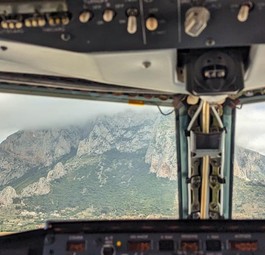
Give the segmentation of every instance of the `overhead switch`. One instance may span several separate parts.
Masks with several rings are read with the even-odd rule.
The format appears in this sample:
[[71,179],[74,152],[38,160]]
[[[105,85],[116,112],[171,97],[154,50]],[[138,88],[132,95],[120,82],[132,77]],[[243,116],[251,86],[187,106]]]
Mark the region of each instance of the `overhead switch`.
[[110,9],[106,9],[103,14],[103,20],[106,22],[111,22],[113,19],[115,15],[115,12],[114,11]]
[[198,37],[203,31],[207,26],[207,24],[210,18],[210,12],[204,7],[191,7],[186,13],[185,22],[184,27],[185,25],[185,33],[193,37]]
[[242,22],[246,22],[248,19],[251,8],[252,10],[252,5],[249,1],[249,3],[244,4],[240,7],[237,17],[238,21]]
[[152,31],[153,31],[157,30],[158,26],[158,20],[154,17],[149,17],[146,21],[146,26],[147,30]]
[[127,28],[127,32],[130,34],[135,34],[137,31],[137,22],[138,10],[136,9],[130,9],[127,11],[128,19]]
[[87,11],[83,11],[79,16],[79,21],[82,23],[87,23],[92,17],[92,16],[91,12]]

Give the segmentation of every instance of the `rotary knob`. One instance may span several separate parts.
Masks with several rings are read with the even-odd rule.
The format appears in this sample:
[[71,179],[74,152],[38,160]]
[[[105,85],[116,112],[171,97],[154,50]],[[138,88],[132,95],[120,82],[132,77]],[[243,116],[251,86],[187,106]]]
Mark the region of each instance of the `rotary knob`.
[[154,17],[149,17],[146,21],[146,26],[147,30],[152,31],[153,31],[157,30],[158,26],[158,20]]

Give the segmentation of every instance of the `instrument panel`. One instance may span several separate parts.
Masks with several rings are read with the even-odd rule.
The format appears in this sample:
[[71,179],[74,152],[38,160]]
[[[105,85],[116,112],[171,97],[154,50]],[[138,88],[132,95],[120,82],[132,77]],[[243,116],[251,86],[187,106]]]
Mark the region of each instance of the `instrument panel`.
[[176,48],[183,49],[235,46],[246,46],[259,43],[265,43],[265,27],[261,24],[265,24],[265,0],[259,0],[248,1],[242,0],[132,0],[10,0],[0,0],[0,38],[8,40],[78,52],[120,51]]
[[[172,254],[180,255],[195,254],[205,254],[212,255],[231,254],[235,255],[240,254],[264,254],[265,249],[264,234],[264,230],[260,228],[265,226],[263,222],[255,229],[257,222],[231,221],[199,221],[195,222],[191,221],[127,221],[115,222],[109,222],[101,223],[91,222],[90,224],[82,223],[74,225],[70,223],[67,228],[67,222],[65,225],[58,223],[54,224],[50,224],[51,229],[56,230],[46,236],[42,255],[61,254],[71,255],[76,254],[111,255],[128,255],[163,254],[167,255]],[[73,228],[71,232],[71,225]]]
[[41,229],[13,234],[0,237],[1,255],[9,255],[13,254],[26,255],[92,255],[205,255],[229,255],[258,255],[264,254],[265,250],[264,234],[265,230],[265,220],[203,220],[199,221],[189,220],[146,220],[134,221],[95,221],[49,222],[46,229]]

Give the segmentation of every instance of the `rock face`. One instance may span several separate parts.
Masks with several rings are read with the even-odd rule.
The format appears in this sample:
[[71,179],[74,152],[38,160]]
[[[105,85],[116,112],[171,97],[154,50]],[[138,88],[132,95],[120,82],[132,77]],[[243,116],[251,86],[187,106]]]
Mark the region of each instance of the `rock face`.
[[9,181],[22,176],[30,170],[39,168],[40,167],[46,167],[50,166],[65,156],[71,153],[72,150],[76,150],[80,140],[82,137],[82,133],[78,127],[72,127],[67,129],[34,130],[28,131],[20,131],[10,136],[0,144],[0,185],[8,184]]
[[7,206],[13,204],[13,199],[18,197],[18,196],[14,188],[10,186],[8,186],[0,192],[0,206]]
[[265,172],[264,168],[265,160],[265,156],[257,152],[244,148],[240,147],[236,147],[235,150],[235,160],[234,175],[242,179],[244,179],[252,182],[265,184]]
[[[19,131],[8,137],[5,141],[0,144],[0,187],[6,187],[15,180],[25,175],[36,172],[40,169],[46,168],[45,172],[41,177],[45,179],[38,178],[27,187],[23,187],[23,196],[46,194],[50,192],[50,183],[67,175],[64,165],[64,159],[74,157],[99,156],[111,151],[114,153],[126,153],[127,157],[132,153],[141,153],[145,159],[145,163],[149,165],[149,169],[151,173],[155,173],[157,177],[168,178],[172,180],[177,180],[176,144],[175,137],[174,115],[168,116],[163,116],[151,111],[143,112],[140,113],[131,111],[124,113],[120,113],[110,116],[100,116],[82,126],[74,126],[62,129],[37,130]],[[238,147],[236,147],[235,156],[235,165],[234,174],[243,179],[257,182],[261,180],[265,180],[265,170],[262,169],[265,162],[265,157],[259,153]]]
[[23,189],[21,193],[21,197],[29,197],[37,195],[44,195],[48,194],[51,190],[51,188],[50,184],[47,180],[47,179],[43,177],[41,178],[40,178],[38,182],[34,182],[34,183],[27,186],[27,187]]
[[53,170],[49,171],[47,175],[47,182],[49,182],[62,178],[67,173],[64,168],[63,164],[60,162],[58,163],[57,163]]
[[[22,176],[27,176],[29,184],[22,187],[18,195],[22,197],[45,195],[50,193],[52,189],[52,182],[61,178],[67,175],[67,171],[64,165],[65,160],[70,159],[74,157],[78,165],[78,158],[92,156],[97,156],[104,155],[108,152],[122,154],[128,159],[133,155],[140,155],[149,166],[149,171],[159,177],[168,178],[172,180],[177,180],[177,167],[176,160],[174,116],[162,116],[156,112],[150,111],[140,113],[131,111],[125,113],[120,113],[110,116],[100,116],[82,126],[74,126],[62,129],[37,130],[19,131],[8,137],[0,146],[0,187],[5,187],[19,178],[25,178]],[[4,196],[4,204],[11,202],[13,198],[8,199]],[[34,180],[30,182],[32,174],[38,176]],[[5,195],[8,190],[3,189],[1,194]],[[35,173],[42,171],[41,177]],[[15,198],[17,194],[13,192]]]
[[127,152],[131,153],[141,149],[147,146],[151,138],[152,124],[155,120],[154,114],[144,115],[146,114],[139,114],[132,112],[127,112],[126,116],[119,114],[112,116],[106,116],[97,120],[96,124],[84,140],[80,141],[77,152],[77,156],[80,156],[88,154],[91,155],[97,155],[102,154],[112,149],[116,149],[120,152]]
[[56,164],[53,170],[49,171],[47,175],[47,177],[48,178],[42,177],[37,181],[39,182],[35,182],[32,184],[27,186],[27,187],[23,189],[21,193],[21,197],[28,197],[33,196],[44,195],[48,194],[51,190],[51,182],[55,180],[59,179],[66,175],[66,172],[62,163],[60,162]]
[[176,150],[175,131],[175,127],[172,123],[172,119],[169,117],[160,116],[156,121],[154,130],[153,128],[151,143],[149,145],[145,158],[146,163],[150,164],[150,172],[156,173],[157,177],[169,178],[172,180],[177,180],[177,161]]

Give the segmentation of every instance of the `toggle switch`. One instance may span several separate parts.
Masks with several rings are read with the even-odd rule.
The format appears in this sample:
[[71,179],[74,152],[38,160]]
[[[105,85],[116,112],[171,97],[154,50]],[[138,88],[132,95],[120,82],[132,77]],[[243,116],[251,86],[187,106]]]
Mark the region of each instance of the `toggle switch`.
[[79,16],[79,21],[82,23],[86,23],[90,21],[92,17],[92,13],[89,11],[83,11]]
[[207,24],[210,18],[210,12],[204,7],[191,7],[186,13],[185,22],[184,27],[185,25],[185,33],[193,37],[198,37],[203,31],[207,26]]
[[246,3],[242,5],[241,6],[238,13],[237,18],[239,22],[246,22],[248,20],[249,16],[249,14],[252,8],[253,8],[253,4],[251,2],[247,2],[249,3]]
[[130,34],[135,34],[137,31],[137,22],[138,10],[136,9],[128,9],[127,11],[128,19],[127,28],[127,32]]
[[111,22],[113,19],[115,15],[115,12],[114,11],[110,9],[106,9],[103,14],[103,20],[106,22]]

